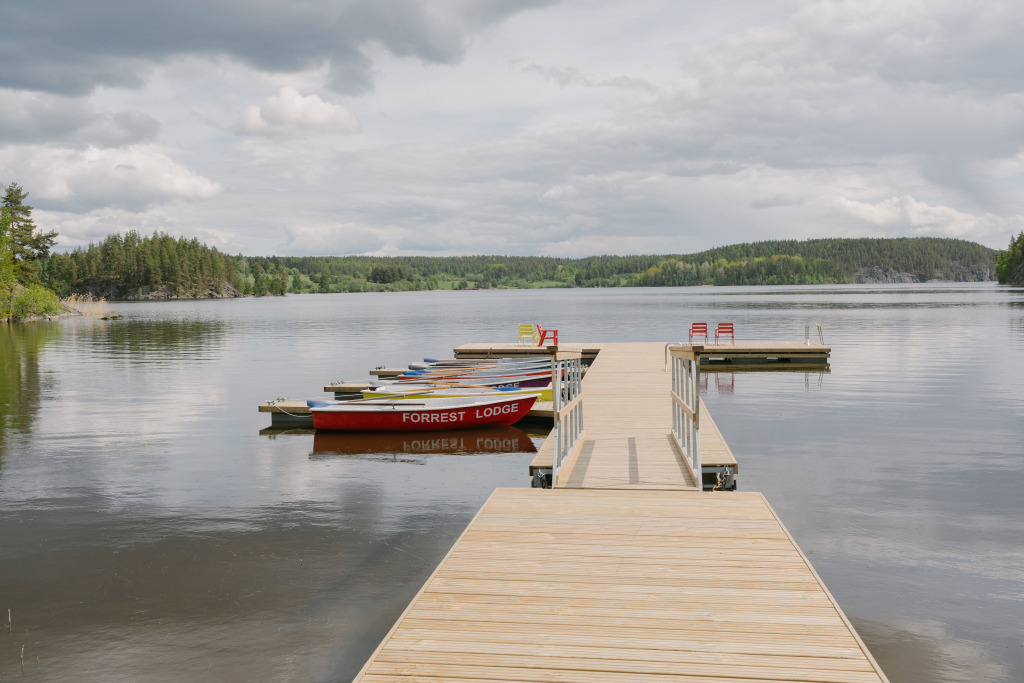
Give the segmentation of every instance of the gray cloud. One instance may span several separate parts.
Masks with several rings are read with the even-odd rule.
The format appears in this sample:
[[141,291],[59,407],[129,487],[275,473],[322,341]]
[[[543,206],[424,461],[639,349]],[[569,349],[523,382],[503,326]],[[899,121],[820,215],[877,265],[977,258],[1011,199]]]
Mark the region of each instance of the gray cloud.
[[153,117],[141,112],[99,112],[83,100],[35,92],[11,91],[0,91],[0,142],[15,142],[21,144],[36,142],[61,143],[77,146],[118,147],[153,140],[159,130],[159,124]]
[[153,65],[180,55],[226,55],[261,71],[293,72],[324,64],[330,67],[330,87],[342,93],[364,93],[373,86],[372,62],[363,51],[368,44],[377,43],[396,56],[417,58],[430,63],[454,63],[464,55],[467,30],[503,19],[513,13],[552,2],[471,2],[456,0],[438,3],[425,0],[325,0],[294,3],[242,0],[177,0],[173,2],[148,2],[144,0],[96,0],[86,3],[75,0],[0,0],[0,16],[4,16],[4,39],[0,44],[0,86],[73,95],[85,95],[99,86],[140,88]]

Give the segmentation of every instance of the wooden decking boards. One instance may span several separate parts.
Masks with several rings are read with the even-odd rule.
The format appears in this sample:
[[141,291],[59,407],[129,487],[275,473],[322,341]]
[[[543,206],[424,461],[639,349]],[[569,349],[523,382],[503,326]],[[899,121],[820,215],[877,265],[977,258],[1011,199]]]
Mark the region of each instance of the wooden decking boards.
[[885,680],[856,634],[763,497],[756,493],[707,494],[691,491],[497,489],[355,680],[365,683],[406,680],[457,681],[812,681],[852,682]]
[[[664,343],[579,345],[598,355],[583,381],[584,442],[579,454],[564,464],[555,489],[497,489],[487,501],[355,680],[365,683],[400,681],[553,681],[619,683],[785,681],[874,682],[886,680],[859,637],[763,496],[757,492],[699,492],[671,439],[670,375],[665,370]],[[735,465],[735,459],[703,404],[700,417],[703,463]],[[551,467],[550,438],[530,467]],[[472,353],[500,355],[502,345],[469,345]]]

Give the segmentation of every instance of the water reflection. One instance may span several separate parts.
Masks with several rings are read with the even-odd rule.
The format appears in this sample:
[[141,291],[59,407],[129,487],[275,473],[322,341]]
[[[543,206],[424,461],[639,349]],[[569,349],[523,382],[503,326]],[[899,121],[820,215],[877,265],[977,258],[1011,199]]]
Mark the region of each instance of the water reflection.
[[319,431],[315,433],[311,458],[326,458],[348,456],[372,456],[376,459],[404,462],[423,463],[426,456],[437,454],[458,455],[475,455],[493,453],[535,453],[536,448],[532,439],[526,432],[514,426],[507,426],[482,429],[395,433],[343,432]]
[[769,369],[759,370],[755,368],[745,368],[741,366],[727,372],[719,370],[702,370],[700,376],[700,389],[702,394],[706,395],[710,392],[727,395],[735,393],[738,385],[742,385],[742,378],[745,373],[754,371],[765,372],[785,372],[798,375],[803,375],[804,387],[806,392],[822,390],[825,376],[831,372],[827,365],[817,364],[818,370],[805,370],[803,366],[786,368],[773,367]]
[[28,324],[0,324],[0,417],[0,473],[2,473],[4,455],[9,447],[12,433],[30,433],[40,407],[41,394],[46,390],[52,389],[56,383],[54,376],[40,369],[40,350],[60,339],[63,329],[60,323],[41,322]]
[[[1012,680],[1013,674],[1010,668],[995,661],[988,649],[978,643],[958,638],[939,621],[903,621],[899,623],[888,623],[853,618],[852,623],[875,658],[882,666],[889,680],[910,683],[938,681],[962,683],[973,683],[980,681]],[[1020,649],[1020,645],[1007,638],[1006,647]]]
[[163,363],[173,363],[185,360],[213,360],[220,357],[227,327],[223,321],[198,319],[172,320],[151,320],[125,319],[117,322],[111,322],[88,332],[92,351],[105,357],[130,359],[134,362]]

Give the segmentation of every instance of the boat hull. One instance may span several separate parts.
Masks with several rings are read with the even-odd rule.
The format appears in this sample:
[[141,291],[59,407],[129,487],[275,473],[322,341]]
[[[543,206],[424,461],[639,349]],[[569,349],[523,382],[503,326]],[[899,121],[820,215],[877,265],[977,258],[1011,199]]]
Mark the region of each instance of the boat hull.
[[377,404],[351,402],[311,409],[314,428],[320,430],[345,431],[385,431],[389,432],[450,430],[492,426],[511,425],[525,417],[538,397],[534,394],[520,397],[482,401],[440,399],[420,404],[405,400],[400,400]]

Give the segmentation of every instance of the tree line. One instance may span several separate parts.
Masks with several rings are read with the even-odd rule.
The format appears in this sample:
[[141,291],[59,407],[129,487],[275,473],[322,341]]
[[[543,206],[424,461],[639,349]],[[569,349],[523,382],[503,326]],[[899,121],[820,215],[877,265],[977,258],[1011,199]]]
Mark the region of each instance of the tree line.
[[977,281],[994,279],[996,251],[965,240],[934,238],[866,239],[827,239],[800,241],[768,241],[732,245],[688,255],[595,256],[576,259],[530,256],[364,257],[251,257],[226,254],[195,239],[175,238],[159,232],[144,237],[133,231],[63,254],[54,254],[39,262],[38,269],[45,283],[64,297],[73,292],[115,299],[281,295],[291,292],[351,292],[486,288],[666,286],[815,284],[851,282],[868,267],[894,271],[915,280]]
[[475,256],[452,257],[269,257],[271,263],[301,273],[315,291],[373,291],[411,289],[578,287],[816,284],[852,282],[869,267],[896,272],[918,281],[938,280],[973,281],[994,279],[996,250],[965,240],[923,237],[891,239],[834,239],[767,241],[731,245],[687,255],[596,256],[574,259],[547,257]]

